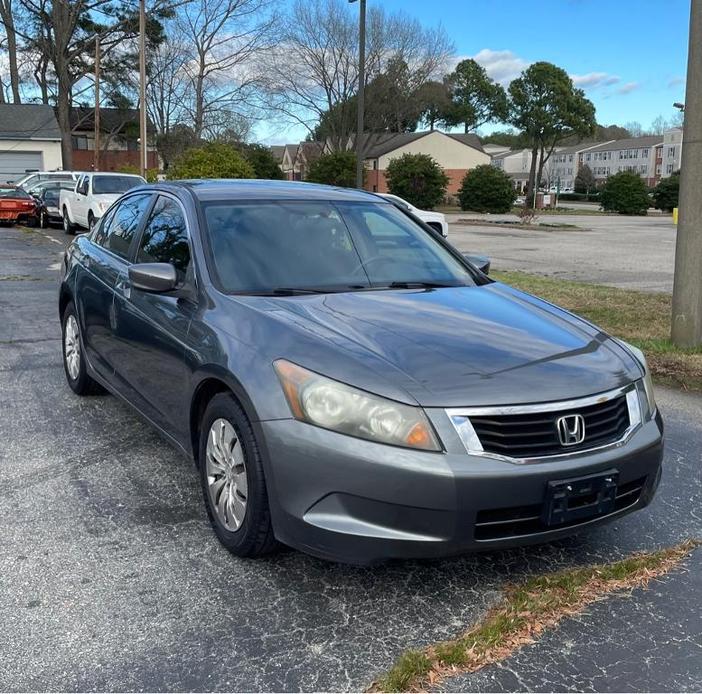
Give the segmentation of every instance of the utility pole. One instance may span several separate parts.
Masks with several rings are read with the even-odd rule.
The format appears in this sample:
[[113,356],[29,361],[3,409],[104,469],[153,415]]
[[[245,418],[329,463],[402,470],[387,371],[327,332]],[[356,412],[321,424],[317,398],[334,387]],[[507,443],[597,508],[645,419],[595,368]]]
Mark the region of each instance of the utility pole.
[[94,123],[94,160],[93,169],[98,172],[100,165],[100,62],[101,58],[100,51],[100,37],[96,34],[95,41],[95,100]]
[[677,230],[671,338],[676,346],[692,348],[702,345],[702,236],[702,128],[702,0],[691,0],[690,24],[686,89],[685,99],[679,208],[679,220]]
[[[363,153],[364,111],[365,83],[365,43],[366,21],[366,0],[360,0],[359,33],[359,62],[358,73],[359,85],[357,99],[357,120],[355,148],[356,150],[356,187],[362,190],[363,186],[364,160]],[[358,0],[349,0],[350,4]]]
[[146,178],[147,162],[147,125],[146,102],[146,21],[145,0],[140,0],[139,21],[139,60],[140,82],[140,171],[142,176]]

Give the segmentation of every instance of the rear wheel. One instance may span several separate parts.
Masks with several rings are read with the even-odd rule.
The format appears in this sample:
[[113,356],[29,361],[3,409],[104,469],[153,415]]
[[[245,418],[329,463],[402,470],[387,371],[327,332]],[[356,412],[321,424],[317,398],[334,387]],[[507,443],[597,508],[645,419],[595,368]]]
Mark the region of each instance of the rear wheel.
[[63,210],[63,229],[65,234],[71,235],[75,233],[75,226],[71,223],[70,218],[65,207]]
[[39,224],[40,228],[44,229],[48,228],[48,218],[47,214],[45,210],[41,210],[43,211],[40,211],[39,220]]
[[78,395],[88,395],[103,392],[101,386],[88,375],[84,358],[82,338],[81,338],[79,322],[73,302],[69,302],[63,314],[62,327],[63,360],[64,368],[69,387]]
[[272,552],[278,545],[273,535],[265,480],[261,457],[255,435],[248,418],[239,404],[230,393],[222,393],[215,396],[208,404],[201,423],[198,460],[204,499],[209,519],[215,533],[222,544],[233,554],[243,557],[256,557]]

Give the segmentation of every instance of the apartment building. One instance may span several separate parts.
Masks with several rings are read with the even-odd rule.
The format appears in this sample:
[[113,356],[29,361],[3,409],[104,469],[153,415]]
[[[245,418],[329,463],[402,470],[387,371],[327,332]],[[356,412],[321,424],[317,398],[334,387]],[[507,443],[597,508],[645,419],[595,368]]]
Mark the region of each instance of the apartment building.
[[577,176],[582,154],[587,152],[599,146],[599,143],[582,144],[582,143],[574,146],[557,148],[547,162],[544,173],[545,182],[548,188],[560,187],[561,191],[568,191],[574,189],[575,176]]
[[657,154],[656,165],[656,175],[662,178],[668,177],[675,172],[680,170],[681,162],[683,133],[682,128],[673,128],[663,133],[663,141]]
[[621,139],[600,144],[581,152],[578,156],[578,166],[585,164],[589,166],[596,180],[603,182],[611,175],[624,171],[632,171],[640,175],[649,186],[654,186],[660,178],[661,173],[656,173],[658,168],[657,157],[658,148],[663,146],[663,135]]
[[491,160],[491,164],[505,173],[512,179],[515,189],[521,193],[526,187],[528,181],[531,164],[531,150],[527,149],[506,151],[492,155]]

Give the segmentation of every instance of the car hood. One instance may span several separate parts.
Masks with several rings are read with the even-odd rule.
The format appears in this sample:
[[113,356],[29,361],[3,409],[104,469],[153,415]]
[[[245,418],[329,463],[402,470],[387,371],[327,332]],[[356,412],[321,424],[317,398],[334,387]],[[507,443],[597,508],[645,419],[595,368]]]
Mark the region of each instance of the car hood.
[[[641,376],[638,366],[626,350],[594,326],[554,306],[499,283],[480,286],[426,290],[396,290],[303,296],[268,300],[269,315],[300,333],[298,347],[283,355],[305,367],[383,395],[439,407],[542,402],[590,395],[626,384]],[[309,347],[309,340],[328,342],[334,349],[321,351]],[[400,398],[398,391],[406,393],[410,398]]]

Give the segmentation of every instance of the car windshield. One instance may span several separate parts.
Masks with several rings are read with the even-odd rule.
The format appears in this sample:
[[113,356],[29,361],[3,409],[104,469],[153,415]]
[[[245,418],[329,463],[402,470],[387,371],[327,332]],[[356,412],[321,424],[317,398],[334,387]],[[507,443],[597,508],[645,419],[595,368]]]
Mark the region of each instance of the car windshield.
[[0,198],[32,198],[29,194],[22,189],[13,187],[0,187]]
[[145,182],[142,178],[137,176],[126,175],[124,176],[93,176],[93,194],[121,194],[137,186],[141,185]]
[[249,202],[219,201],[203,203],[206,232],[213,273],[224,291],[240,293],[292,293],[296,291],[336,291],[378,288],[402,288],[475,285],[475,281],[469,270],[442,245],[390,203],[310,202]]

